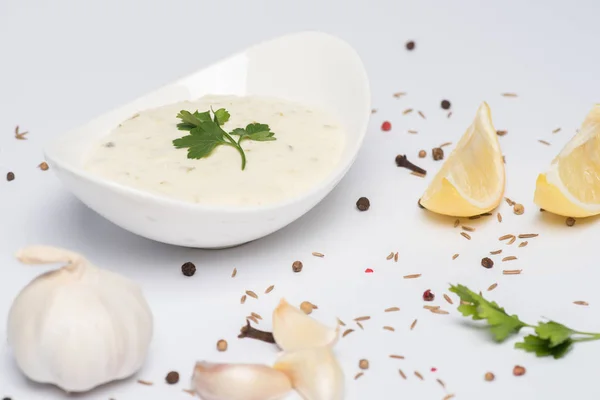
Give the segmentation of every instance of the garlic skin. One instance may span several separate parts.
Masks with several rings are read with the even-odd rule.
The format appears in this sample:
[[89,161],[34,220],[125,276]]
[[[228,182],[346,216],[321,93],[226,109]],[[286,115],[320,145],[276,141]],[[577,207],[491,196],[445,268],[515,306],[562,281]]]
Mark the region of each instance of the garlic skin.
[[134,374],[144,363],[153,333],[153,316],[140,288],[130,280],[116,273],[95,267],[80,255],[66,250],[47,246],[31,246],[18,251],[17,258],[26,264],[67,263],[64,267],[40,275],[23,288],[12,304],[8,318],[8,343],[12,347],[17,364],[24,374],[33,381],[53,384],[68,392],[83,392],[108,382],[125,378]]
[[198,362],[195,367],[192,380],[193,388],[202,400],[276,400],[283,399],[292,389],[292,384],[286,374],[264,365],[248,364],[221,364],[205,362]]
[[291,305],[284,299],[281,299],[279,304],[273,312],[272,318],[273,332],[274,339],[279,347],[285,351],[293,351],[308,348],[324,346],[332,346],[337,342],[339,334],[339,325],[334,329],[327,326],[310,317],[298,308]]
[[334,354],[329,346],[299,350],[294,352],[287,352],[280,356],[274,366],[275,369],[284,372],[292,382],[293,388],[301,395],[304,400],[342,400],[344,396],[344,377],[343,372]]

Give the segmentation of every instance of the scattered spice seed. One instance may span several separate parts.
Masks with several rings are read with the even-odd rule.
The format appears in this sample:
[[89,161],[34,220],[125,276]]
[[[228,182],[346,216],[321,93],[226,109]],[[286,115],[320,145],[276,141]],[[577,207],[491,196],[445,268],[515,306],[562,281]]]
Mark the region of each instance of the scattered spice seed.
[[427,171],[417,166],[412,163],[407,159],[406,155],[397,155],[395,159],[395,161],[398,167],[401,167],[406,168],[413,172],[417,172],[421,174],[426,175]]
[[520,243],[518,247],[523,247],[527,246],[528,242],[529,241],[524,241]]
[[398,307],[390,307],[386,309],[385,308],[384,312],[395,312],[400,311],[400,308]]
[[165,379],[168,384],[174,384],[178,383],[180,378],[179,373],[175,371],[171,371],[166,375]]
[[394,256],[394,262],[398,262],[399,256],[398,252],[396,252]]
[[15,128],[15,138],[18,140],[26,140],[28,139],[24,136],[28,134],[28,131],[22,132],[21,133],[18,125]]
[[449,394],[445,396],[442,400],[449,400],[455,397],[455,395],[453,394]]
[[518,203],[513,206],[513,210],[514,214],[518,215],[522,215],[524,212],[524,207],[522,204],[518,204]]
[[367,370],[369,367],[369,361],[365,359],[361,359],[359,362],[359,368],[365,370]]
[[458,219],[456,219],[454,223],[454,228],[455,228],[460,224],[460,220]]
[[244,304],[247,298],[247,296],[245,295],[243,295],[240,300],[240,303],[243,304]]
[[426,117],[422,111],[418,111],[418,114],[424,119],[426,119]]
[[265,290],[265,294],[267,294],[271,292],[274,288],[276,286],[272,285],[270,286]]
[[476,230],[475,228],[468,226],[464,226],[463,224],[462,229],[469,232],[472,232]]
[[371,112],[371,114],[375,114],[377,111],[377,109],[372,109]]
[[498,136],[503,136],[507,134],[507,130],[498,130],[496,131],[497,135]]
[[471,236],[465,232],[460,232],[461,236],[462,236],[468,240],[471,240]]
[[503,274],[506,275],[516,275],[521,274],[522,270],[503,270]]
[[405,115],[410,113],[414,110],[412,109],[407,109],[403,111],[403,115]]
[[38,167],[43,171],[47,171],[49,168],[48,164],[45,162],[43,162],[38,165]]
[[518,95],[514,93],[502,93],[502,96],[507,97],[518,97]]
[[442,148],[445,147],[452,145],[452,142],[446,142],[442,144],[438,147]]
[[571,227],[575,225],[576,220],[572,217],[570,217],[566,218],[566,222],[565,220],[567,226]]
[[435,295],[430,289],[426,289],[422,296],[422,297],[424,301],[433,301],[435,297]]
[[258,299],[258,297],[255,292],[248,290],[245,291],[246,295],[247,295],[255,299]]
[[446,301],[450,304],[452,305],[453,303],[452,299],[446,294],[443,295],[443,296]]
[[231,277],[234,278],[237,274],[237,268],[234,268],[232,272]]
[[440,306],[436,306],[424,305],[423,308],[431,311],[432,310],[436,310],[440,308]]
[[418,154],[418,157],[421,158],[425,158],[427,154],[425,150],[420,150]]
[[337,323],[341,326],[346,326],[346,324],[339,318],[337,318]]
[[446,387],[445,383],[440,379],[439,378],[435,380],[440,384],[441,387],[445,389]]
[[514,235],[507,243],[507,245],[511,245],[516,241],[516,237]]
[[406,49],[410,51],[411,51],[415,49],[416,45],[414,41],[410,41],[406,43]]
[[401,377],[406,380],[407,378],[404,372],[400,369],[398,370]]
[[451,108],[451,104],[450,101],[446,100],[442,100],[441,103],[441,108],[445,110],[447,110]]
[[391,252],[386,258],[386,260],[392,260],[390,259],[394,258],[394,252]]
[[363,376],[365,374],[362,372],[360,372],[356,374],[354,378],[356,380]]
[[505,197],[505,200],[509,206],[514,206],[516,203],[509,198],[507,197]]
[[411,274],[403,276],[404,279],[411,279],[418,278],[423,274]]
[[399,98],[406,95],[408,93],[404,92],[397,92],[392,95],[396,98]]
[[364,329],[363,325],[359,322],[356,322],[357,326],[362,330],[364,330]]
[[384,121],[381,127],[382,131],[390,131],[392,127],[391,123],[388,121]]
[[275,343],[273,335],[271,332],[262,331],[251,326],[250,322],[246,320],[246,325],[241,328],[238,338],[249,338],[258,340],[269,343]]
[[344,337],[353,332],[354,332],[354,329],[348,329],[344,331],[342,335],[342,337]]
[[517,257],[515,256],[509,256],[505,257],[501,260],[504,262],[508,261],[517,260]]
[[222,339],[218,341],[216,346],[218,351],[222,352],[226,351],[228,347],[228,342]]
[[542,144],[550,146],[551,144],[548,142],[544,140],[538,140],[538,142],[542,143]]
[[297,273],[302,271],[303,265],[304,264],[300,261],[294,261],[292,265],[293,272]]
[[394,332],[395,330],[396,329],[390,326],[384,326],[383,329],[386,330]]
[[554,134],[555,134],[561,131],[561,128],[560,127],[555,129],[551,132]]
[[495,289],[498,285],[499,284],[495,283],[491,285],[487,288],[487,291],[491,291]]
[[417,319],[415,319],[410,326],[410,330],[413,330],[417,324]]
[[502,253],[502,249],[498,250],[492,251],[490,251],[490,254],[495,255]]
[[324,254],[317,252],[312,252],[312,254],[313,256],[323,258],[324,256]]
[[452,111],[451,111],[447,114],[447,118],[450,118],[452,115]]
[[255,317],[250,315],[251,316],[247,316],[246,319],[247,321],[251,321],[255,323],[255,324],[259,324],[259,320]]
[[152,386],[153,384],[153,382],[142,380],[137,380],[138,383],[144,385],[148,386]]
[[438,308],[439,309],[432,309],[429,311],[436,314],[440,314],[445,315],[449,314],[449,312]]
[[588,302],[584,301],[574,301],[573,303],[577,305],[588,306],[589,304]]
[[361,197],[357,200],[356,205],[357,209],[360,211],[367,211],[370,207],[370,202],[368,198],[364,197]]
[[182,274],[185,276],[190,277],[194,275],[196,271],[196,269],[195,265],[191,262],[185,262],[181,267]]
[[436,161],[443,160],[444,156],[444,152],[442,148],[438,147],[432,149],[432,156],[435,162]]
[[314,308],[314,307],[311,303],[307,301],[303,301],[300,305],[300,308],[305,314],[310,315],[312,312]]
[[418,131],[414,130],[408,130],[407,132],[410,134],[418,134]]
[[501,241],[513,238],[515,236],[511,234],[507,234],[502,236],[497,240]]
[[417,371],[414,371],[414,375],[420,379],[420,380],[424,380],[423,376]]
[[452,260],[454,260],[460,255],[457,253],[452,256]]
[[517,365],[513,368],[513,375],[516,376],[521,376],[525,374],[526,373],[526,369],[524,367]]
[[531,233],[527,234],[519,234],[518,237],[519,238],[521,239],[532,238],[539,236],[539,234]]
[[372,317],[368,316],[360,316],[362,317],[358,317],[353,320],[356,321],[357,321],[357,322],[369,320]]
[[251,316],[259,320],[260,320],[264,319],[258,314],[254,312],[251,312]]
[[487,372],[484,376],[485,381],[493,381],[495,377],[493,373],[489,372]]
[[498,211],[497,215],[497,219],[499,223],[501,223],[503,219],[502,220],[502,216]]
[[12,172],[8,172],[6,176],[7,181],[10,182],[14,180],[15,178],[15,174]]
[[390,358],[395,359],[405,359],[405,357],[401,355],[397,355],[391,354],[393,355],[389,355]]

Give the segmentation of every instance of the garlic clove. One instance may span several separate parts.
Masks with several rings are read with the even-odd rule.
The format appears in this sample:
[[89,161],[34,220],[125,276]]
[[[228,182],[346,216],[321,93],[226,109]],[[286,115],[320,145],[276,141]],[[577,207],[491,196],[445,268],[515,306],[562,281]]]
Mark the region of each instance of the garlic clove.
[[301,395],[304,400],[339,400],[343,399],[344,393],[344,376],[341,368],[330,346],[326,346],[283,353],[274,365],[275,369],[283,372],[291,379],[293,388]]
[[292,351],[307,348],[326,346],[332,346],[337,342],[339,330],[339,326],[334,329],[323,324],[310,317],[299,309],[290,305],[285,299],[281,299],[280,303],[273,313],[272,321],[274,338],[278,346],[285,351]]
[[293,389],[290,380],[285,373],[264,365],[248,364],[223,364],[204,362],[198,362],[195,367],[192,380],[193,388],[202,400],[274,400],[281,399]]

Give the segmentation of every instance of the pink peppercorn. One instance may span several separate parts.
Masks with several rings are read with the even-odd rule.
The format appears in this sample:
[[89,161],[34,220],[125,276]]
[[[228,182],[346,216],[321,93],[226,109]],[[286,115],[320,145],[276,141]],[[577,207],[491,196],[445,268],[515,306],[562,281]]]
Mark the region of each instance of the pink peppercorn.
[[388,121],[384,121],[382,124],[381,129],[384,131],[390,131],[392,127],[390,122]]

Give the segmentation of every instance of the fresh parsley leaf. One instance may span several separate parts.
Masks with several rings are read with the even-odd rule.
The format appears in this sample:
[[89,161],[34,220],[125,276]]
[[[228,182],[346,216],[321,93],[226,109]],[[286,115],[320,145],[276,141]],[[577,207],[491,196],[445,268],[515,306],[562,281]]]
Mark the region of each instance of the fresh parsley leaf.
[[550,321],[545,323],[540,322],[535,329],[536,334],[542,339],[548,340],[551,347],[557,346],[568,340],[568,339],[576,332],[562,324]]
[[552,345],[551,340],[542,338],[535,335],[528,335],[523,340],[523,342],[519,342],[515,344],[515,348],[534,353],[539,357],[550,356],[554,357],[556,359],[563,357],[570,351],[574,343],[572,339],[568,338],[564,340],[557,345]]
[[511,335],[519,332],[521,328],[528,325],[522,321],[515,315],[508,315],[503,308],[494,302],[487,301],[481,296],[471,291],[466,287],[462,285],[451,286],[450,291],[456,293],[463,301],[470,304],[461,304],[457,309],[465,316],[471,316],[473,320],[480,320],[485,319],[488,323],[495,340],[499,342],[503,341]]
[[[185,110],[181,110],[176,116],[183,122],[176,124],[179,130],[189,131],[189,135],[173,140],[173,144],[177,149],[188,148],[187,158],[198,159],[208,157],[217,146],[221,145],[225,145],[233,147],[239,152],[242,162],[242,170],[245,170],[246,160],[245,153],[240,144],[243,139],[247,139],[257,141],[268,141],[275,140],[274,133],[270,129],[268,125],[256,123],[250,124],[244,129],[240,128],[228,133],[221,128],[230,118],[230,114],[226,109],[222,108],[215,111],[211,110],[201,113],[197,111],[191,113]],[[235,135],[239,136],[239,140],[235,141],[231,135]],[[213,115],[211,118],[211,111]]]

